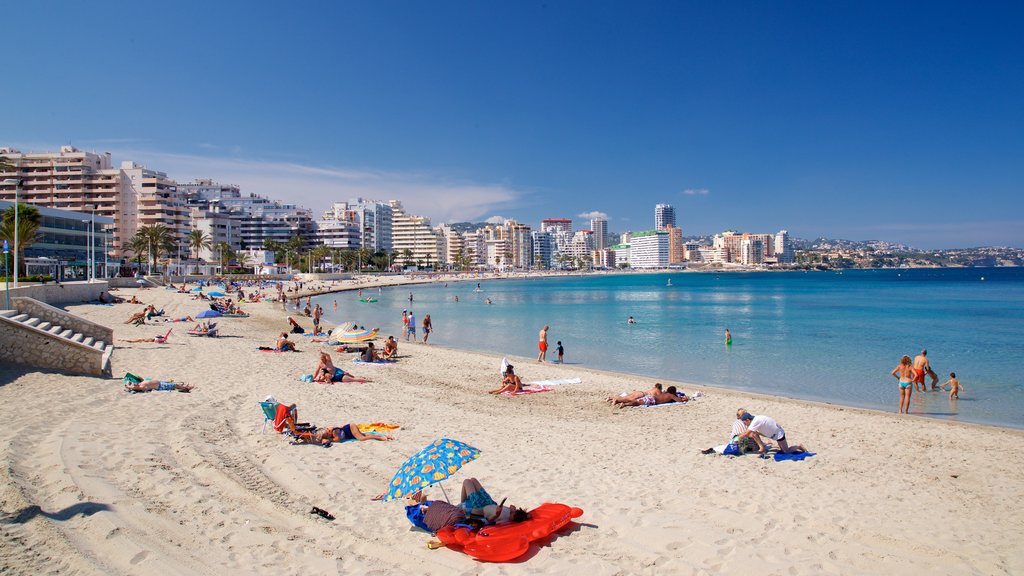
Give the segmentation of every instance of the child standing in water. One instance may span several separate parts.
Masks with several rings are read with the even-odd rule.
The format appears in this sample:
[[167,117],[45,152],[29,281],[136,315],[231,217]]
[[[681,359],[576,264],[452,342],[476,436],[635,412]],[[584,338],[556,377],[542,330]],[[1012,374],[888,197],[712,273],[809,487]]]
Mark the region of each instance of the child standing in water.
[[947,385],[951,386],[949,397],[950,400],[959,399],[958,395],[959,391],[963,386],[956,377],[955,372],[950,372],[950,378],[943,386]]
[[559,364],[564,364],[563,354],[564,356],[564,349],[561,341],[557,341],[557,345],[556,349],[557,355],[557,360]]

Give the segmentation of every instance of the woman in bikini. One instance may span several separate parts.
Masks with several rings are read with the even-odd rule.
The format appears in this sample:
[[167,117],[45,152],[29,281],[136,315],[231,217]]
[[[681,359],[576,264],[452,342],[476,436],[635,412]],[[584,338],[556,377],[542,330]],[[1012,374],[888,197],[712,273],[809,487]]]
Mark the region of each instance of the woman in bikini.
[[522,383],[520,378],[514,374],[514,369],[513,365],[508,365],[502,381],[502,385],[497,389],[488,392],[491,394],[499,394],[505,392],[511,392],[513,393],[522,391]]
[[642,391],[636,390],[624,396],[616,397],[607,397],[606,402],[613,404],[626,404],[637,405],[636,402],[646,405],[652,405],[656,403],[656,398],[663,392],[661,383],[656,383],[652,388],[646,391]]
[[321,383],[332,383],[335,372],[335,367],[331,357],[327,352],[321,351],[319,357],[319,362],[313,374],[313,381]]
[[899,385],[899,413],[909,413],[909,405],[913,390],[913,385],[915,373],[910,356],[904,355],[901,359],[900,363],[895,367],[891,374],[898,379]]
[[366,434],[359,431],[359,424],[347,424],[340,427],[329,427],[311,436],[311,439],[323,445],[328,445],[334,442],[342,442],[348,440],[364,441],[368,440],[387,441],[395,440],[393,436],[388,435]]

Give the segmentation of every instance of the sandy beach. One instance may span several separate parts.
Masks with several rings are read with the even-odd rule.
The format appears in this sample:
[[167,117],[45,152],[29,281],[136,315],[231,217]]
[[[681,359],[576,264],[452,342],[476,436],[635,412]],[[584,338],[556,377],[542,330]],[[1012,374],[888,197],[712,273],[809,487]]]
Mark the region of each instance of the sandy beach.
[[[331,353],[337,365],[372,383],[323,385],[300,382],[299,375],[313,371],[321,345],[296,336],[300,353],[261,353],[287,325],[280,303],[246,304],[251,318],[220,318],[220,339],[187,337],[185,324],[123,325],[136,304],[68,306],[69,311],[115,329],[114,380],[0,368],[0,397],[5,423],[0,429],[0,574],[738,574],[1024,574],[1023,432],[664,382],[703,396],[683,406],[613,409],[602,399],[618,392],[651,387],[652,379],[570,365],[538,364],[533,358],[509,358],[525,382],[579,377],[582,383],[557,386],[553,392],[508,398],[484,393],[497,385],[500,357],[401,341],[399,362],[389,366],[353,365],[353,354]],[[496,498],[527,507],[559,501],[585,510],[579,521],[513,564],[489,564],[447,549],[428,550],[429,533],[411,528],[400,502],[372,502],[406,458],[441,436],[479,447],[483,454],[443,484],[454,499],[464,478],[477,477]],[[335,444],[329,448],[290,445],[286,436],[262,429],[264,420],[257,403],[268,396],[298,405],[300,419],[322,425],[377,422],[399,423],[396,441]],[[799,463],[701,454],[700,449],[726,443],[737,407],[776,418],[792,442],[804,444],[817,455]],[[165,310],[169,318],[199,312],[206,304],[166,289],[119,290]],[[125,372],[195,384],[194,392],[125,393],[120,378]],[[174,327],[167,344],[121,342],[161,334]],[[332,522],[308,513],[314,505],[336,516]],[[441,499],[437,485],[428,494]]]

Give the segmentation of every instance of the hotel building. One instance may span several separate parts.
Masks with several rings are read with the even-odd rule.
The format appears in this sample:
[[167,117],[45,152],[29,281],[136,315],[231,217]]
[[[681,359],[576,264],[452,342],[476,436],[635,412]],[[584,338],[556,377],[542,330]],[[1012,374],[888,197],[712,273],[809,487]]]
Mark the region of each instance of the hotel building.
[[664,268],[668,267],[669,233],[663,230],[649,230],[651,231],[633,232],[631,238],[629,256],[631,268],[641,269]]
[[673,206],[668,204],[657,204],[655,208],[655,230],[664,230],[668,226],[676,226],[676,214]]
[[396,261],[401,263],[405,266],[422,265],[428,267],[442,263],[441,257],[443,249],[441,236],[432,229],[429,217],[410,215],[406,213],[400,201],[392,199],[389,203],[392,213],[392,236],[393,250],[397,254]]
[[608,228],[606,219],[592,219],[590,222],[592,232],[593,230],[594,248],[596,250],[603,250],[607,245],[607,238]]

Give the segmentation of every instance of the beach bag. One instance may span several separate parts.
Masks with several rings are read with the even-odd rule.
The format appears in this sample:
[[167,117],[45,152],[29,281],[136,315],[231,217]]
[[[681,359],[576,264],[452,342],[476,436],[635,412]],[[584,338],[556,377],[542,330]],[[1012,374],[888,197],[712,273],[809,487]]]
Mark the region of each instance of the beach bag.
[[738,456],[742,454],[739,445],[736,443],[730,443],[724,448],[723,455]]

